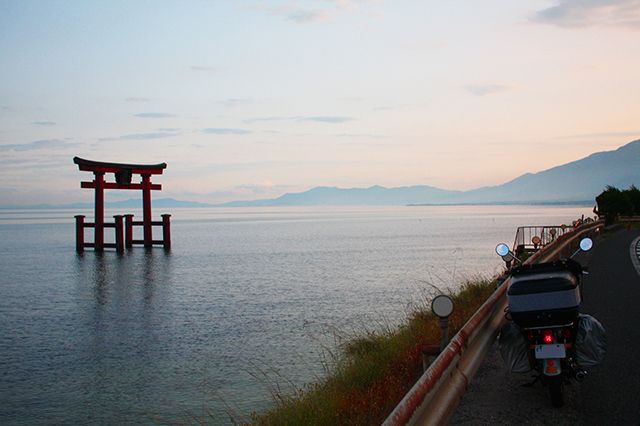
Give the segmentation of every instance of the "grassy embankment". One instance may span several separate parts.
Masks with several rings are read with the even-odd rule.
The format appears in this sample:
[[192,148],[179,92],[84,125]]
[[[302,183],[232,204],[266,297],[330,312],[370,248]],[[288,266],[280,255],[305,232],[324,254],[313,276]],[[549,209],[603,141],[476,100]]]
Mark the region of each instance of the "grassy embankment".
[[[395,329],[382,332],[372,332],[351,341],[344,345],[334,367],[325,380],[299,390],[293,395],[274,395],[276,406],[264,414],[253,414],[251,424],[257,425],[359,425],[380,424],[409,390],[422,373],[422,351],[425,345],[440,343],[440,332],[438,319],[431,313],[430,307],[425,306],[412,314],[404,324]],[[481,305],[496,288],[496,280],[479,279],[465,284],[459,292],[453,295],[455,309],[450,318],[450,337],[456,332]]]

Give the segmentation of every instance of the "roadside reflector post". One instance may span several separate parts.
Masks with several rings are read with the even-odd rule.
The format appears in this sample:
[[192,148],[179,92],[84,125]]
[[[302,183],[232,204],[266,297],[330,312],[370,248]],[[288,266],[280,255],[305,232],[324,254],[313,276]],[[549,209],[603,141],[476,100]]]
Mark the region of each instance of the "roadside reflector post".
[[448,326],[449,318],[454,309],[453,300],[449,296],[443,295],[439,295],[434,298],[431,305],[432,311],[439,319],[441,331],[441,336],[440,351],[441,353],[448,344],[449,340],[448,334],[449,328]]

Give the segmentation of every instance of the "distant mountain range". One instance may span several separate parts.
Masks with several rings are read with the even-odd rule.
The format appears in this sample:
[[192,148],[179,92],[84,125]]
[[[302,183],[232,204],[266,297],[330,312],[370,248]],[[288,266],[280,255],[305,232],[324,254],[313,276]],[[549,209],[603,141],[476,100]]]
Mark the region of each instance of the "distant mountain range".
[[[596,196],[604,190],[607,185],[626,188],[633,184],[640,187],[640,140],[636,140],[613,151],[599,152],[579,160],[536,173],[528,173],[502,185],[480,188],[468,191],[452,191],[424,185],[390,188],[379,186],[358,188],[316,187],[304,192],[284,194],[278,198],[246,201],[235,201],[217,205],[164,198],[153,200],[153,206],[159,208],[196,207],[299,206],[330,205],[404,205],[439,204],[546,204],[593,203]],[[70,209],[93,208],[93,203],[73,203],[75,204],[55,205],[3,206],[2,209]],[[106,207],[115,208],[130,208],[141,207],[141,202],[138,198],[123,201],[106,203]]]
[[621,188],[627,188],[632,184],[640,185],[640,140],[636,140],[613,151],[599,152],[582,159],[533,174],[528,173],[499,186],[484,187],[468,191],[450,191],[424,185],[392,188],[377,186],[366,188],[357,188],[317,187],[301,193],[289,193],[274,199],[230,202],[222,205],[231,207],[250,206],[333,205],[398,205],[421,204],[502,204],[523,203],[527,204],[592,203],[597,195],[603,191],[608,184]]

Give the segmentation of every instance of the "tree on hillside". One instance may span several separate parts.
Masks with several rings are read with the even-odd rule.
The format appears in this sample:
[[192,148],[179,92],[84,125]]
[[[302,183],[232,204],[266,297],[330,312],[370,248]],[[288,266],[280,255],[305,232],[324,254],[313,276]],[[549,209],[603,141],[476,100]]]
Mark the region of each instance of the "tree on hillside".
[[632,215],[640,215],[640,189],[639,189],[633,185],[626,191],[626,195],[633,208]]
[[605,190],[601,194],[596,197],[597,211],[600,217],[604,217],[606,225],[612,224],[616,220],[618,216],[622,216],[640,215],[640,190],[633,185],[627,190],[621,190],[612,186],[607,186]]

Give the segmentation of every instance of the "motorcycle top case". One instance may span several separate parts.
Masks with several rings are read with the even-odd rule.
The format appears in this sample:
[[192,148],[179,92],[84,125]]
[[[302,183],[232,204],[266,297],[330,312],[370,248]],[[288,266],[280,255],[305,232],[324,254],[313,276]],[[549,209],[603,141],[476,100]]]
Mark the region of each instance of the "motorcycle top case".
[[510,315],[515,323],[523,328],[533,328],[565,325],[575,322],[578,317],[581,300],[578,275],[581,270],[579,265],[572,261],[561,261],[543,264],[522,266],[514,269],[508,282],[507,295]]

